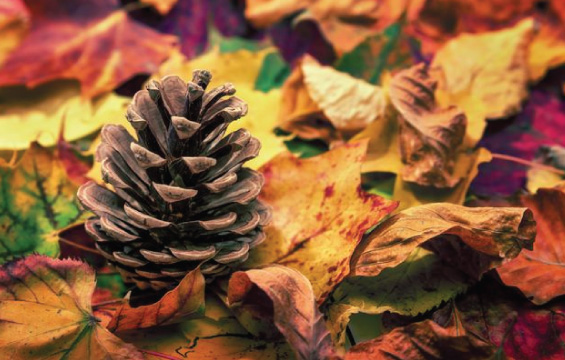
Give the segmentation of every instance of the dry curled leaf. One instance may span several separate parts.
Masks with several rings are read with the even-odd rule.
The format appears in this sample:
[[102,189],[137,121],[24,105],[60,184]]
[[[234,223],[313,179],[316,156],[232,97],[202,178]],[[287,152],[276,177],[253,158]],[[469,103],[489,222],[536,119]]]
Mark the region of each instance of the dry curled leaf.
[[33,20],[29,34],[23,39],[21,43],[8,57],[0,69],[0,85],[24,85],[31,87],[56,79],[76,79],[80,81],[83,96],[92,97],[110,91],[136,74],[149,74],[156,71],[159,64],[169,56],[176,42],[174,37],[161,34],[129,18],[126,12],[118,9],[119,4],[118,0],[86,0],[74,1],[67,4],[45,0],[35,0],[25,2]]
[[[318,309],[312,287],[308,279],[297,271],[280,265],[273,265],[263,268],[234,273],[230,279],[228,291],[228,301],[231,308],[237,311],[246,311],[246,307],[264,307],[273,311],[266,311],[264,321],[273,321],[275,326],[285,338],[295,353],[297,359],[301,360],[318,359],[325,359],[333,355],[333,346],[322,315]],[[268,297],[258,296],[254,288],[258,289]],[[260,304],[261,301],[270,301],[270,304]]]
[[244,266],[253,267],[266,264],[277,263],[298,270],[311,281],[317,301],[322,302],[339,282],[349,273],[349,261],[352,253],[366,231],[395,209],[397,204],[377,196],[366,193],[360,188],[360,169],[367,146],[366,141],[342,145],[316,157],[305,159],[299,159],[289,153],[279,155],[260,169],[266,180],[259,198],[271,207],[273,212],[272,224],[265,228],[268,240],[250,252],[250,257]]
[[454,106],[443,109],[436,104],[434,93],[438,82],[430,77],[425,64],[419,64],[398,73],[393,79],[390,85],[390,94],[391,102],[398,112],[399,134],[399,141],[401,157],[404,164],[402,171],[403,180],[425,186],[430,186],[438,188],[452,188],[461,180],[453,176],[456,149],[462,144],[467,124],[467,120],[463,112]]
[[355,78],[345,73],[340,72],[329,66],[320,65],[315,59],[306,56],[283,86],[283,105],[280,117],[280,125],[283,129],[293,132],[306,139],[321,138],[328,142],[352,135],[362,130],[368,125],[384,115],[387,101],[385,91],[381,88]]
[[539,189],[535,195],[529,195],[521,197],[521,203],[532,211],[537,223],[538,234],[532,251],[524,251],[514,260],[501,266],[497,270],[503,282],[509,286],[516,286],[535,304],[543,304],[557,297],[565,294],[565,271],[564,267],[565,261],[565,211],[565,193],[563,189],[551,188]]
[[439,89],[458,99],[453,101],[458,102],[468,101],[468,97],[476,98],[484,105],[484,117],[492,119],[503,118],[517,113],[521,108],[521,102],[528,96],[527,85],[529,80],[527,63],[528,49],[535,34],[535,22],[531,19],[527,19],[508,29],[477,34],[463,34],[445,44],[436,54],[431,66],[435,77],[439,79]]
[[145,305],[133,307],[128,303],[123,304],[115,310],[107,326],[110,331],[115,332],[138,329],[156,326],[161,326],[185,320],[191,317],[200,316],[204,309],[204,297],[205,281],[199,269],[195,269],[187,274],[179,284],[173,289],[168,292],[156,302],[149,305]]
[[0,353],[2,357],[16,360],[33,359],[88,359],[137,360],[145,357],[131,345],[125,343],[101,326],[92,314],[91,299],[95,286],[95,272],[84,263],[74,260],[57,260],[37,255],[32,256],[4,265],[0,270]]
[[453,359],[460,358],[480,360],[479,359],[489,360],[493,358],[497,349],[491,344],[471,332],[466,331],[462,325],[458,311],[454,309],[448,323],[444,328],[431,320],[426,320],[395,329],[390,332],[375,339],[358,344],[351,348],[345,356],[345,360],[381,359],[385,360],[408,359],[420,360],[431,359]]
[[[529,210],[525,208],[471,208],[450,204],[428,204],[404,210],[381,223],[356,250],[351,262],[352,276],[376,276],[386,268],[394,267],[404,261],[414,248],[427,243],[438,255],[451,262],[470,276],[477,278],[488,269],[518,255],[523,248],[531,249],[535,235],[535,223]],[[434,247],[434,241],[439,245]]]

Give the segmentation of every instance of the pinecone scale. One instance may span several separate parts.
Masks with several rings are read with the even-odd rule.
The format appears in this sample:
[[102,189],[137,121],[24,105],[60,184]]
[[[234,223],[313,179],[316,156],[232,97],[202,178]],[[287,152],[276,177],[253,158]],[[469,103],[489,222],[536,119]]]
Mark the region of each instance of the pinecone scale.
[[224,136],[228,125],[247,113],[247,104],[233,95],[236,91],[230,83],[205,92],[211,78],[209,71],[197,70],[188,84],[176,76],[167,76],[159,82],[154,81],[144,90],[137,92],[125,115],[138,136],[136,140],[123,126],[107,124],[101,131],[102,140],[95,157],[101,162],[103,180],[110,186],[102,186],[90,181],[79,189],[78,196],[83,206],[96,215],[86,222],[86,231],[96,240],[96,247],[105,258],[117,268],[127,282],[135,283],[139,288],[156,290],[172,288],[190,271],[199,266],[207,280],[230,272],[233,268],[247,259],[250,250],[266,239],[262,228],[270,221],[270,210],[257,199],[263,183],[263,176],[256,171],[242,167],[245,162],[257,156],[262,145],[243,128]]

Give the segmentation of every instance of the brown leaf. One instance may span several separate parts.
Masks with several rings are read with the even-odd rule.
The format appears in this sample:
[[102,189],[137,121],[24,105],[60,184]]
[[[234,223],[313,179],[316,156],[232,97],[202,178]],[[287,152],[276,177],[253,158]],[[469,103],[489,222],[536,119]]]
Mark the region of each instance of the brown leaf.
[[148,74],[157,71],[159,64],[168,57],[176,41],[174,37],[160,34],[149,28],[130,19],[125,11],[117,10],[120,3],[116,0],[87,0],[75,1],[65,5],[61,2],[52,2],[44,0],[26,1],[33,20],[29,35],[22,41],[18,48],[11,53],[0,70],[0,82],[1,86],[24,84],[31,87],[56,79],[77,79],[81,82],[83,95],[90,97],[109,91],[133,76],[142,73]]
[[[228,301],[231,308],[237,311],[245,311],[246,307],[265,306],[273,311],[264,315],[268,320],[272,320],[279,331],[284,336],[295,353],[297,359],[301,360],[314,359],[325,359],[333,355],[333,350],[330,335],[325,326],[323,316],[317,308],[316,301],[310,282],[306,277],[297,271],[283,266],[274,265],[260,269],[257,269],[234,273],[230,279],[228,293]],[[265,298],[257,295],[252,296],[254,287],[260,289],[273,304],[257,304],[257,300]]]
[[0,270],[0,354],[3,359],[21,360],[26,359],[83,359],[136,360],[145,358],[134,346],[125,343],[102,327],[92,313],[91,300],[95,286],[95,273],[88,265],[76,260],[57,260],[37,255],[33,255],[17,261],[5,264]]
[[454,309],[448,325],[443,327],[430,320],[426,320],[397,328],[386,334],[375,339],[361,343],[352,347],[346,355],[344,360],[387,359],[393,360],[402,359],[418,360],[433,359],[492,359],[497,351],[495,347],[472,333],[468,332],[463,328],[458,311]]
[[385,268],[393,267],[404,261],[414,248],[428,242],[427,246],[431,246],[433,250],[445,259],[449,259],[470,276],[478,277],[485,271],[507,259],[516,257],[523,248],[531,248],[535,235],[535,223],[529,210],[524,208],[471,208],[449,204],[428,204],[404,210],[380,224],[356,250],[351,262],[352,274],[358,276],[376,276]]
[[179,284],[178,286],[168,292],[158,301],[152,304],[135,307],[131,307],[129,303],[124,303],[113,313],[112,318],[107,326],[110,331],[115,332],[165,325],[170,324],[191,318],[202,314],[204,310],[204,295],[205,281],[199,269],[195,269],[187,274]]
[[350,257],[365,231],[376,224],[385,216],[394,210],[397,204],[377,196],[365,193],[360,186],[360,169],[367,146],[366,141],[343,145],[316,157],[305,159],[299,159],[289,153],[280,154],[260,169],[265,178],[260,199],[272,207],[273,217],[271,225],[266,228],[267,240],[250,252],[250,258],[244,265],[251,268],[272,263],[277,263],[298,270],[311,281],[317,301],[322,302],[332,290],[349,272],[349,263]]
[[392,103],[398,112],[400,150],[403,164],[402,176],[405,181],[413,182],[423,186],[431,186],[439,188],[454,187],[461,179],[453,177],[454,163],[457,147],[462,144],[467,122],[464,113],[454,106],[444,109],[439,108],[435,100],[434,92],[438,83],[429,76],[425,64],[419,64],[398,73],[393,79],[390,85],[390,97]]
[[565,191],[558,189],[546,188],[539,189],[535,195],[522,196],[521,202],[531,210],[537,223],[538,233],[533,251],[524,251],[514,260],[501,266],[497,270],[502,280],[506,285],[518,287],[534,304],[543,304],[558,296],[565,295],[565,211]]

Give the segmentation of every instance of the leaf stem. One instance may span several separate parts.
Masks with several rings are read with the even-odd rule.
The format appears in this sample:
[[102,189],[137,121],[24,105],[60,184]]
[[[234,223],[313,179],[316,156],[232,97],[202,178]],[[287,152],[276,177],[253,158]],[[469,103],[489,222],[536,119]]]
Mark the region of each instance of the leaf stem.
[[496,153],[492,153],[492,158],[507,161],[513,162],[534,168],[538,168],[539,169],[548,171],[565,177],[565,171],[546,165],[526,160],[516,157],[509,155]]
[[171,360],[181,360],[179,358],[165,354],[149,350],[139,349],[137,349],[141,352],[145,354],[152,355],[152,356],[164,359]]
[[349,341],[352,347],[356,345],[356,342],[352,332],[349,326],[350,325],[347,325],[345,331],[346,329],[346,334]]
[[99,252],[96,250],[77,243],[67,240],[63,238],[59,237],[59,241],[66,244],[77,248],[87,252],[95,254],[101,256],[100,252]]
[[105,306],[107,305],[120,304],[124,302],[124,299],[112,299],[114,300],[109,300],[96,303],[92,304],[92,308],[96,308]]

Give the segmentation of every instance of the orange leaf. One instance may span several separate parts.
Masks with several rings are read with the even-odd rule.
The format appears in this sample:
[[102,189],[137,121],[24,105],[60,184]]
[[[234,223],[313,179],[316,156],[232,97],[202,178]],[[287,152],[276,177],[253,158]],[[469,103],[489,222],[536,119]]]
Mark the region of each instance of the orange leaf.
[[[260,305],[272,311],[267,311],[265,315],[268,321],[272,320],[279,331],[285,337],[295,353],[297,359],[301,360],[316,359],[325,359],[333,355],[333,348],[329,332],[326,328],[323,316],[317,307],[312,287],[307,278],[297,271],[283,266],[274,266],[234,273],[230,279],[228,293],[228,302],[235,311],[245,311],[247,307],[255,308]],[[263,296],[258,296],[253,288],[257,288],[266,295],[268,300]],[[272,303],[268,304],[261,304],[262,300]]]
[[298,270],[308,278],[312,284],[317,301],[322,302],[332,290],[349,272],[349,261],[353,251],[366,231],[395,209],[398,204],[366,193],[360,187],[360,169],[367,147],[366,140],[340,146],[319,156],[306,159],[299,159],[289,153],[280,154],[260,169],[266,179],[260,197],[263,201],[272,207],[273,213],[272,225],[266,228],[267,240],[251,252],[246,266],[251,268],[260,265],[276,263]]
[[2,64],[8,54],[16,47],[27,32],[29,25],[29,14],[25,6],[21,0],[4,0],[0,5],[0,35],[2,40],[0,43],[0,65]]
[[57,260],[37,255],[32,256],[4,265],[0,270],[0,353],[3,359],[21,360],[26,359],[88,359],[135,360],[145,357],[131,345],[123,342],[100,325],[98,319],[92,315],[91,300],[95,285],[95,272],[87,265],[77,260]]
[[523,196],[521,200],[522,204],[532,210],[538,226],[538,234],[533,251],[524,251],[514,260],[501,266],[497,270],[502,280],[506,285],[518,287],[531,301],[538,305],[543,304],[558,296],[565,294],[565,211],[565,194],[562,190],[551,188],[539,189],[535,195]]
[[77,79],[81,82],[83,95],[90,97],[109,91],[133,76],[142,73],[148,74],[157,71],[159,64],[168,57],[176,41],[174,37],[160,34],[149,28],[130,19],[124,11],[117,10],[118,0],[87,0],[75,1],[64,5],[60,2],[40,0],[27,2],[33,21],[30,33],[9,56],[0,71],[0,86],[24,84],[31,87],[56,79]]
[[184,320],[188,318],[201,315],[204,310],[204,295],[205,281],[199,269],[195,269],[187,274],[179,284],[178,286],[168,292],[157,302],[149,305],[145,305],[133,308],[129,303],[124,303],[113,313],[112,318],[107,326],[110,331],[115,332],[165,325],[170,324]]

